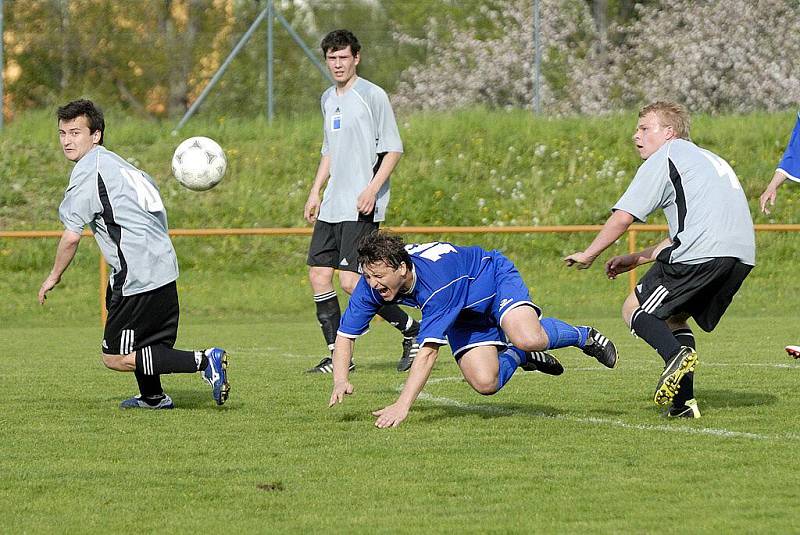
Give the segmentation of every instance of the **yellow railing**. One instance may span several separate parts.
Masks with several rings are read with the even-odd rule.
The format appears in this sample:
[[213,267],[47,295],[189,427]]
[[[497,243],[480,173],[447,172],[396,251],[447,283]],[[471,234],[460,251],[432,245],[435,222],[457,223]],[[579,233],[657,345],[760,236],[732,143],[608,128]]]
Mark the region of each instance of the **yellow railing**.
[[[429,227],[385,227],[398,234],[492,234],[531,233],[584,233],[597,232],[603,227],[599,225],[569,225],[567,226],[517,226],[501,227],[471,226],[449,227],[445,226]],[[173,229],[168,232],[172,236],[294,236],[311,235],[312,228],[239,228],[223,229]],[[639,232],[667,232],[667,225],[647,225],[635,224],[628,229],[628,251],[632,253],[637,250],[637,236]],[[101,323],[105,323],[106,317],[105,298],[108,281],[108,267],[101,254],[99,264],[99,288]],[[62,231],[0,231],[0,238],[56,238],[61,237]],[[760,224],[753,226],[757,232],[800,232],[800,224]],[[636,269],[629,271],[629,287],[632,292],[636,282]],[[83,236],[91,236],[90,231],[84,231]]]

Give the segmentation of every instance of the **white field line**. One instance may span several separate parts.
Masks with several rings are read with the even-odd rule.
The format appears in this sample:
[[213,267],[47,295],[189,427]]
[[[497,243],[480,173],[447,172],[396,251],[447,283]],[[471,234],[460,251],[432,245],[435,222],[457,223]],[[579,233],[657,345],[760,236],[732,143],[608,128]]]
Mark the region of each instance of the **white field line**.
[[[503,407],[480,404],[471,404],[448,398],[433,395],[423,391],[417,398],[437,405],[451,407],[470,412],[508,416],[515,415],[524,415],[537,418],[566,421],[583,424],[612,427],[644,431],[651,431],[712,436],[726,438],[736,438],[752,440],[783,440],[796,441],[800,440],[800,436],[794,434],[772,435],[726,430],[728,429],[690,427],[675,425],[634,424],[620,420],[592,417],[581,417],[558,414],[550,414],[539,411],[520,409],[511,410]],[[455,376],[451,377],[436,378],[429,380],[428,384],[463,381],[462,377]],[[402,385],[397,388],[398,391],[402,390]]]

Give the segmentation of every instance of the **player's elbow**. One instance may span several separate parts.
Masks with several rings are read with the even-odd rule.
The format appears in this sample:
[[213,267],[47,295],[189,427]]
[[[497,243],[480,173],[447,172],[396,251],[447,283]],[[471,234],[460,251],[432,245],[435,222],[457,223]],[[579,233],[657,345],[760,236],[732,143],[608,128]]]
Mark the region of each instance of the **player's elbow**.
[[81,234],[69,230],[65,230],[62,235],[62,241],[66,244],[72,246],[77,246],[81,239]]

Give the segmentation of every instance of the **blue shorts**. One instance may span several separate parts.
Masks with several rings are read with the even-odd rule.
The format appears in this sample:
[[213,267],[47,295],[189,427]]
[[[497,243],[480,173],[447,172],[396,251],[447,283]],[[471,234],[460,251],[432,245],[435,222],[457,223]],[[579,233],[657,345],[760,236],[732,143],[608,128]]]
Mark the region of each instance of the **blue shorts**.
[[468,304],[446,333],[451,350],[457,362],[466,351],[475,347],[489,345],[493,346],[508,347],[507,339],[500,326],[504,315],[509,311],[519,306],[532,306],[536,312],[537,316],[541,317],[541,309],[532,302],[528,289],[512,261],[498,252],[493,251],[492,268],[485,271],[472,283],[485,285],[487,298],[476,303]]

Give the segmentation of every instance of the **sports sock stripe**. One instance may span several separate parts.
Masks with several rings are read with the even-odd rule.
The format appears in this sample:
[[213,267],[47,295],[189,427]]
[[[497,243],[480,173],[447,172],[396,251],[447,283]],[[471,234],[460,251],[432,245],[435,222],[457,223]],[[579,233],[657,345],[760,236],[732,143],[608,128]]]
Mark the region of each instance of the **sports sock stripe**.
[[313,296],[313,300],[316,302],[320,302],[336,297],[336,293],[335,290],[322,294],[318,294]]
[[143,349],[143,355],[144,373],[147,375],[153,375],[152,349],[149,345]]

